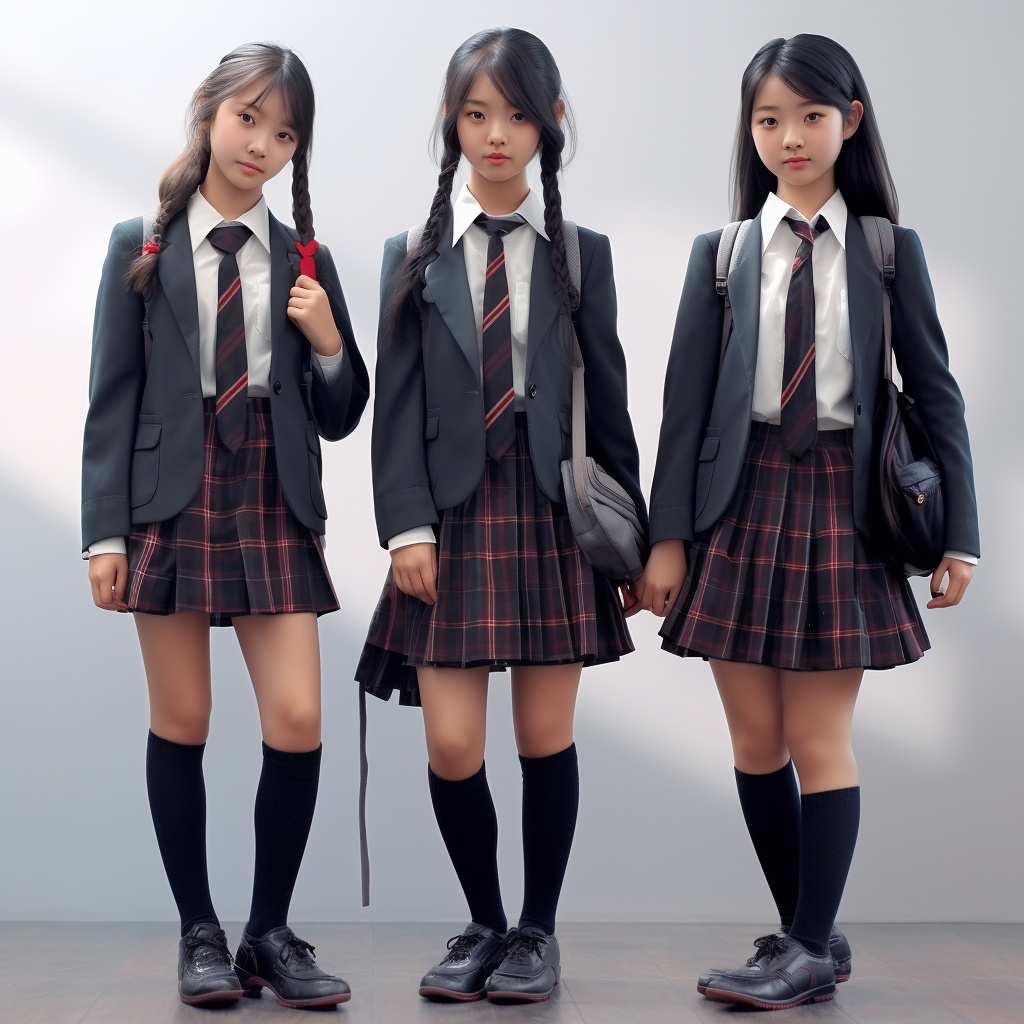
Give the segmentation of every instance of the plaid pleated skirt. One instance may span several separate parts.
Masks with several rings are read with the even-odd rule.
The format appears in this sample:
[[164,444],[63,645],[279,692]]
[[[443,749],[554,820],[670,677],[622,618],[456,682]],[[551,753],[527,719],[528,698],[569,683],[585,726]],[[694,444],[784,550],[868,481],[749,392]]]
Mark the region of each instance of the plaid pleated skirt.
[[306,612],[323,614],[340,608],[326,565],[320,537],[299,523],[285,502],[278,476],[269,398],[250,398],[247,402],[246,440],[234,454],[218,442],[214,412],[215,399],[205,400],[204,474],[198,491],[189,505],[170,520],[133,527],[129,543],[129,573],[126,602],[131,611],[158,614],[199,611],[209,614],[211,625],[229,626],[233,616]]
[[664,649],[677,654],[773,666],[789,670],[821,671],[859,667],[880,669],[919,660],[930,645],[909,584],[866,548],[853,523],[853,482],[852,430],[820,431],[811,447],[797,460],[783,448],[779,426],[753,422],[745,460],[736,492],[723,518],[690,545],[688,577],[661,631]]
[[364,690],[386,701],[398,689],[401,704],[419,705],[416,666],[470,667],[609,662],[633,650],[618,594],[610,582],[591,567],[577,547],[565,509],[552,504],[537,486],[534,476],[525,414],[516,414],[516,444],[499,463],[488,457],[480,485],[465,503],[441,513],[438,540],[437,604],[430,606],[397,590],[389,571],[355,675]]

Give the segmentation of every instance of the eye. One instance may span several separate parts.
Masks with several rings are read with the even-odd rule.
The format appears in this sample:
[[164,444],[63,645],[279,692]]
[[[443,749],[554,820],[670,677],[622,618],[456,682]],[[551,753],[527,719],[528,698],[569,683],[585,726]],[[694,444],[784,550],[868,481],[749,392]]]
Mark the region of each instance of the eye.
[[256,124],[250,113],[244,112],[239,115],[243,122],[247,124]]
[[775,127],[778,123],[776,119],[772,117],[767,117],[762,119],[760,123],[766,127]]
[[291,134],[283,131],[278,134],[278,138],[284,141],[292,142],[294,140]]
[[806,119],[811,122],[815,122],[821,119],[822,115],[816,112],[811,112],[813,113],[808,114]]
[[475,120],[480,121],[484,121],[484,115],[479,111],[468,111],[468,117]]
[[514,121],[521,122],[526,120],[526,116],[521,112],[517,112],[517,113],[513,115],[512,120]]

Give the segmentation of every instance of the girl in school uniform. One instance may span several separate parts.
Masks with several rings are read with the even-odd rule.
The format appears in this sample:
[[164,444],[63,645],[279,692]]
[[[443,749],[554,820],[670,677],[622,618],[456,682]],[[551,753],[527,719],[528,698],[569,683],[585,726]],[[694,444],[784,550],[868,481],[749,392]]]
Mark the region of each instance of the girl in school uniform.
[[[907,580],[881,560],[871,532],[877,429],[873,422],[883,354],[882,279],[857,218],[867,214],[897,220],[896,196],[865,84],[851,54],[829,38],[801,35],[765,44],[745,70],[734,163],[735,217],[752,220],[727,285],[735,325],[718,369],[724,306],[714,287],[720,230],[695,239],[685,280],[666,380],[663,423],[651,503],[651,556],[635,592],[641,605],[667,618],[661,631],[666,651],[709,659],[731,733],[741,805],[754,846],[781,916],[781,934],[761,938],[746,968],[703,975],[697,987],[711,999],[775,1008],[829,998],[850,973],[851,949],[834,924],[858,833],[860,793],[851,740],[853,710],[864,671],[917,661],[930,646]],[[963,596],[980,550],[971,458],[961,395],[953,379],[920,241],[914,231],[897,226],[891,338],[906,390],[916,399],[942,469],[948,551],[932,575],[930,608],[954,607]]]
[[[320,679],[317,616],[339,607],[323,555],[324,508],[318,435],[337,440],[353,430],[368,399],[368,376],[355,343],[338,276],[328,251],[314,241],[307,178],[315,99],[308,73],[296,54],[276,44],[251,43],[233,50],[197,88],[188,111],[187,146],[159,181],[160,204],[151,233],[140,217],[114,226],[96,307],[83,466],[83,537],[94,601],[101,609],[133,611],[148,679],[151,715],[147,760],[148,793],[161,854],[181,919],[178,974],[181,1000],[192,1004],[229,1001],[268,986],[285,1006],[309,1006],[348,1000],[347,983],[318,969],[310,946],[287,927],[287,910],[314,812],[321,756]],[[206,864],[203,756],[211,709],[209,626],[233,625],[249,670],[261,717],[264,760],[255,806],[256,858],[252,905],[234,963],[211,900]],[[270,214],[261,190],[291,161],[294,231]]]
[[[436,131],[443,148],[438,188],[423,228],[385,243],[372,448],[374,499],[380,540],[393,561],[356,674],[364,691],[386,700],[397,689],[402,704],[422,705],[429,761],[428,780],[437,822],[469,904],[471,923],[421,982],[420,995],[454,999],[547,999],[560,974],[554,916],[576,822],[579,782],[572,720],[582,666],[614,660],[632,650],[617,590],[580,555],[564,506],[558,465],[570,452],[571,369],[567,318],[576,298],[566,261],[558,178],[569,122],[557,66],[546,45],[528,32],[506,28],[483,31],[460,46],[449,63]],[[608,238],[579,229],[582,282],[574,316],[586,369],[588,451],[623,486],[645,516],[638,476],[638,453],[627,408],[625,361],[616,332],[616,301]],[[516,738],[522,767],[525,898],[518,925],[507,934],[496,863],[497,823],[484,769],[485,717],[489,672],[510,668]],[[537,155],[544,195],[529,189],[526,168]],[[471,169],[468,183],[452,198],[453,179],[463,156]]]

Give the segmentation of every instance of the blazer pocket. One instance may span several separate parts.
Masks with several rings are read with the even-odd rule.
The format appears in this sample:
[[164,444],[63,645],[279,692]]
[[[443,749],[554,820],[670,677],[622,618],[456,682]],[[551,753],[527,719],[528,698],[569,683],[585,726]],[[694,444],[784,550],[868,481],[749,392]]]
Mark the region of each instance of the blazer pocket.
[[322,518],[327,519],[327,510],[321,482],[321,464],[319,438],[314,428],[307,426],[306,435],[308,451],[310,496],[314,511]]
[[707,503],[710,493],[718,451],[720,446],[721,428],[713,428],[709,427],[706,431],[698,457],[695,493],[695,518],[699,517]]
[[163,424],[156,422],[143,422],[138,424],[133,453],[131,473],[131,504],[133,509],[150,502],[156,491],[159,478],[159,445]]
[[560,405],[558,411],[560,426],[563,433],[567,435],[571,435],[572,429],[572,425],[571,406],[567,405]]
[[427,410],[424,429],[424,436],[426,443],[426,454],[429,485],[432,489],[436,486],[439,440],[439,420],[440,408]]

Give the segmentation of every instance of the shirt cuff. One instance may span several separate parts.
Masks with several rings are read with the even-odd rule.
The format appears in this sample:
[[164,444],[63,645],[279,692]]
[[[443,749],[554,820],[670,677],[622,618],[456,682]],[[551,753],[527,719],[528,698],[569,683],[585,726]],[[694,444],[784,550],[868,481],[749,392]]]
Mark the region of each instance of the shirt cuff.
[[970,554],[958,551],[945,551],[945,557],[957,559],[972,565],[976,565],[979,564],[979,557]]
[[88,559],[95,555],[106,554],[110,553],[124,555],[127,553],[126,548],[126,542],[124,537],[112,537],[98,541],[91,545],[82,555],[83,559]]
[[432,526],[421,526],[400,533],[388,541],[388,551],[392,552],[402,547],[420,543],[436,544],[436,539]]
[[324,384],[329,385],[333,383],[341,373],[344,351],[344,346],[333,356],[322,356],[313,351],[313,365],[317,370]]

